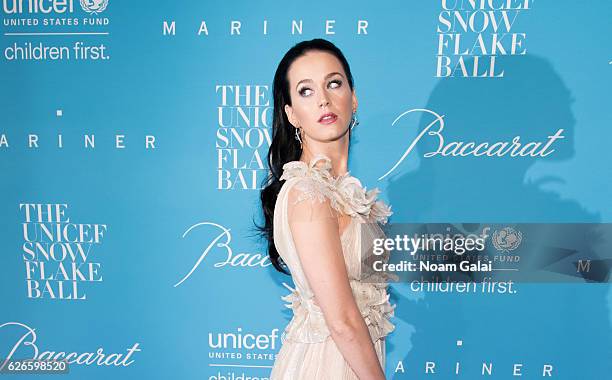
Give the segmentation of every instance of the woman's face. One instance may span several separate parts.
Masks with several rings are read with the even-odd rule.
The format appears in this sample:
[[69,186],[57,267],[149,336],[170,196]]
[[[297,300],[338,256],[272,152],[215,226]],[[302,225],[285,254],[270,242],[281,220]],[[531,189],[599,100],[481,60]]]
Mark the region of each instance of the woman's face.
[[[310,51],[294,61],[289,68],[288,75],[292,106],[285,105],[285,111],[290,122],[295,127],[302,127],[302,140],[314,139],[321,142],[337,140],[347,133],[352,114],[357,108],[357,100],[354,93],[351,89],[340,61],[333,54],[322,51]],[[335,118],[321,120],[321,117],[332,112]]]

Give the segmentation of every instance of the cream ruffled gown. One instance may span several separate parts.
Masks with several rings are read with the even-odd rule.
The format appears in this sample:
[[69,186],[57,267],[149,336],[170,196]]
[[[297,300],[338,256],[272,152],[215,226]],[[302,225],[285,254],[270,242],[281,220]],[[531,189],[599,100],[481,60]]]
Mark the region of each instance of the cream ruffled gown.
[[[367,325],[381,365],[385,367],[385,338],[395,327],[389,320],[394,314],[395,305],[390,305],[386,282],[363,282],[359,280],[361,276],[362,244],[376,237],[385,237],[379,223],[385,224],[392,213],[389,207],[377,199],[378,189],[366,191],[358,179],[348,173],[334,178],[331,172],[331,159],[319,153],[307,164],[301,161],[292,161],[284,165],[281,180],[286,180],[278,195],[275,207],[274,222],[274,241],[280,255],[289,268],[296,288],[283,284],[292,292],[281,299],[290,303],[286,306],[293,310],[293,317],[281,336],[282,345],[270,375],[271,380],[327,379],[334,380],[357,378],[332,339],[321,310],[314,302],[314,295],[307,281],[294,246],[288,222],[288,216],[293,209],[317,200],[329,199],[331,207],[330,214],[351,216],[349,224],[343,229],[341,240],[347,272],[356,302]],[[315,215],[310,218],[324,217]]]

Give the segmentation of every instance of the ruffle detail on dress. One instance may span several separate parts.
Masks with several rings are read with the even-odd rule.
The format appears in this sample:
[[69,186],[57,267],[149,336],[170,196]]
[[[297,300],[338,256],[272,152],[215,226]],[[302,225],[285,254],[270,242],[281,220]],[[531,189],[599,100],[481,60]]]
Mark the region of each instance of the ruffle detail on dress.
[[[324,196],[328,197],[333,208],[341,213],[355,217],[359,217],[367,222],[379,222],[386,224],[389,216],[393,214],[390,207],[382,201],[377,199],[380,192],[378,188],[367,190],[358,179],[352,176],[348,172],[335,178],[331,173],[331,159],[318,152],[308,164],[301,161],[293,161],[286,163],[283,167],[283,173],[280,179],[285,180],[296,177],[312,178],[312,181],[302,181],[299,186],[303,193],[297,201],[307,198],[316,198],[322,201]],[[317,166],[318,161],[322,161],[322,165]]]
[[391,305],[389,301],[390,295],[386,292],[387,286],[385,283],[366,283],[355,280],[350,282],[357,304],[368,327],[371,336],[374,342],[386,336],[395,329],[395,325],[389,321],[394,316],[394,312],[396,305]]
[[[303,343],[318,343],[323,342],[331,336],[320,307],[315,304],[312,296],[308,297],[304,296],[297,290],[284,283],[282,284],[292,292],[281,299],[290,303],[285,306],[293,310],[294,315],[282,334],[282,341],[289,341]],[[396,306],[389,303],[389,295],[386,291],[387,284],[363,283],[352,279],[350,284],[358,307],[367,326],[373,343],[386,336],[395,329],[395,325],[389,321],[394,315],[394,310]]]
[[284,306],[293,310],[293,316],[290,322],[285,329],[281,338],[283,342],[286,340],[297,342],[310,343],[317,343],[325,341],[330,335],[330,333],[321,310],[314,302],[313,297],[302,297],[299,291],[291,287],[285,283],[282,284],[292,292],[287,295],[280,298],[289,303]]

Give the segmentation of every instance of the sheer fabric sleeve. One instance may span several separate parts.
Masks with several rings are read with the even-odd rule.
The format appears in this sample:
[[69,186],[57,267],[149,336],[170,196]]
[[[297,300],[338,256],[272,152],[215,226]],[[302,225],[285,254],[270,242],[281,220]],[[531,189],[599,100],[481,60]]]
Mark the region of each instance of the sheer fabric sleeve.
[[299,181],[290,188],[288,193],[287,218],[290,224],[301,223],[326,223],[335,228],[338,233],[338,221],[339,213],[331,205],[329,197],[325,195],[325,190],[322,185],[311,179],[306,178]]

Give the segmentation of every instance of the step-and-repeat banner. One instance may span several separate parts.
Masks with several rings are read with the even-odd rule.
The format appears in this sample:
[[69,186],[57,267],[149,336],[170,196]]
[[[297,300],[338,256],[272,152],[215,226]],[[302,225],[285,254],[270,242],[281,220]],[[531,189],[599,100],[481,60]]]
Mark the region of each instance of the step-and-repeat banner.
[[[282,300],[292,279],[274,270],[254,226],[262,222],[258,192],[267,173],[265,158],[271,140],[272,78],[280,58],[295,42],[315,38],[329,39],[345,53],[354,74],[360,124],[353,130],[349,169],[368,188],[378,187],[393,211],[392,223],[447,223],[479,233],[479,222],[510,226],[493,231],[511,240],[499,262],[517,260],[510,250],[517,243],[516,223],[601,223],[612,222],[610,80],[612,73],[610,1],[496,0],[356,1],[226,1],[2,0],[0,159],[2,191],[0,202],[0,357],[4,359],[68,359],[68,379],[267,379],[291,313]],[[391,284],[395,330],[387,339],[386,374],[390,379],[508,379],[512,378],[605,379],[612,373],[612,292],[604,265],[596,278],[572,275],[550,267],[556,281],[497,283],[483,279],[474,290],[406,281]],[[585,271],[589,263],[575,259],[575,249],[556,257]]]

